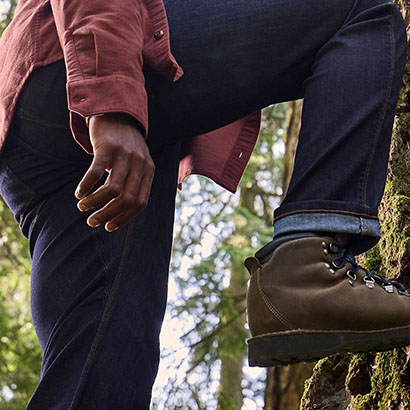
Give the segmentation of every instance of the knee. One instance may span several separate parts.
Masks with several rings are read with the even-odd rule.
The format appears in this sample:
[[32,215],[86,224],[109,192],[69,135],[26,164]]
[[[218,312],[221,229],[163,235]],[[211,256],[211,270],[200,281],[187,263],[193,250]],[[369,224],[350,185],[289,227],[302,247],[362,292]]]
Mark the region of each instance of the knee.
[[392,14],[396,15],[403,20],[400,11],[396,5],[393,0],[355,0],[353,8],[354,14],[359,14],[363,12],[379,15]]
[[392,25],[396,42],[407,44],[406,29],[406,25],[400,10],[393,0],[356,0],[351,13],[356,16],[362,16],[362,19],[389,19]]

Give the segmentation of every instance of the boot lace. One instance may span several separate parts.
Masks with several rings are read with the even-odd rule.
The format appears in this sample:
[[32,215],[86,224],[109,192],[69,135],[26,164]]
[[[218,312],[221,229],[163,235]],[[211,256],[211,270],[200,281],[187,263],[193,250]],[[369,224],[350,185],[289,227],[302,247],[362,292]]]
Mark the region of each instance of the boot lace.
[[366,269],[358,265],[351,250],[342,246],[335,242],[331,242],[328,244],[325,242],[322,243],[325,254],[333,254],[337,255],[331,262],[331,264],[327,267],[332,271],[343,269],[348,262],[351,266],[346,273],[349,282],[352,287],[357,279],[357,272],[362,269],[365,273],[363,280],[367,287],[371,289],[375,287],[375,284],[380,285],[387,293],[393,293],[395,287],[399,294],[410,297],[410,288],[408,288],[403,284],[395,280],[385,278],[385,277],[380,274],[374,272],[370,272]]

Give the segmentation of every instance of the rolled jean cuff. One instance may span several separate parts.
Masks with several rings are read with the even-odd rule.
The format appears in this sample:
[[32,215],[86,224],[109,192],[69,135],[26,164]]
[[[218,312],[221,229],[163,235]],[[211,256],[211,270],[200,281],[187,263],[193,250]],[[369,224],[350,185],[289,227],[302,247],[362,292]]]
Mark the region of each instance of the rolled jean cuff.
[[355,255],[365,252],[374,246],[380,238],[380,228],[378,219],[375,217],[358,216],[344,213],[324,212],[303,212],[299,213],[294,213],[280,218],[274,221],[274,237],[299,232],[312,232],[345,233],[350,234],[348,246]]

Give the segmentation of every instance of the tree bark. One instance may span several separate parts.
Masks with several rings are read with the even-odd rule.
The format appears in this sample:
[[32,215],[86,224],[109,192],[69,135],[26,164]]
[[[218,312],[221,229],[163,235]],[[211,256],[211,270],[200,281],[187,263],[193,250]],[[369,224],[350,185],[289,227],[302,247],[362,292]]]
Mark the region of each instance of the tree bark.
[[[226,346],[236,345],[238,341],[244,339],[246,316],[245,317],[247,283],[249,278],[243,266],[243,259],[238,255],[232,255],[231,268],[230,284],[227,290],[227,294],[232,303],[232,308],[227,308],[220,320],[222,324],[234,320],[229,326],[222,330],[218,342]],[[223,349],[220,354],[221,360],[221,374],[218,395],[218,410],[237,410],[242,408],[243,396],[242,390],[243,368],[244,360],[246,353],[245,348],[242,351],[234,352]],[[255,211],[254,207],[255,197],[252,188],[242,187],[241,190],[239,208],[245,208],[254,215]],[[243,233],[243,222],[240,218],[235,220],[236,228],[232,236],[236,247],[240,248],[249,246],[249,238]]]
[[[243,396],[242,390],[243,368],[245,352],[241,352],[238,354],[221,354],[221,374],[218,395],[218,410],[236,410],[242,408]],[[231,281],[228,292],[234,300],[239,297],[243,300],[236,307],[237,311],[233,314],[238,316],[232,324],[221,332],[221,338],[224,338],[224,343],[229,343],[230,338],[235,345],[238,340],[238,336],[243,334],[245,323],[245,300],[242,296],[246,293],[247,283],[247,278],[242,276],[243,270],[242,264],[232,263],[231,273]],[[222,319],[223,323],[231,319],[228,313]]]
[[294,162],[298,141],[298,137],[301,125],[301,117],[303,104],[303,100],[297,100],[295,101],[289,102],[288,108],[286,112],[286,133],[284,138],[285,146],[285,152],[283,161],[282,182],[283,192],[282,199],[285,197],[286,191],[290,181],[293,170]]
[[[410,349],[407,347],[376,354],[344,355],[335,355],[319,361],[314,370],[312,378],[307,382],[300,409],[328,409],[369,410],[376,409],[397,410],[410,408]],[[396,114],[393,136],[390,154],[389,169],[385,193],[379,212],[381,223],[382,238],[378,245],[366,254],[362,259],[369,270],[379,271],[386,276],[397,279],[410,286],[410,181],[410,64],[408,60]],[[395,0],[400,8],[409,28],[410,0]]]

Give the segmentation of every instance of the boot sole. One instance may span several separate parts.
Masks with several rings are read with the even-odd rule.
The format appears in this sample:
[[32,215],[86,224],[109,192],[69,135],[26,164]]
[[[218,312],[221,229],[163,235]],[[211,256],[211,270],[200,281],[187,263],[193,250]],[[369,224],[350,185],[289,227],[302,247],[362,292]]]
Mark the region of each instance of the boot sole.
[[346,331],[310,331],[294,330],[261,335],[248,340],[248,352],[249,366],[254,367],[268,367],[282,365],[294,364],[300,362],[311,362],[336,353],[351,352],[359,353],[373,351],[383,351],[398,347],[402,347],[410,344],[410,327],[406,327],[377,331],[360,332]]

